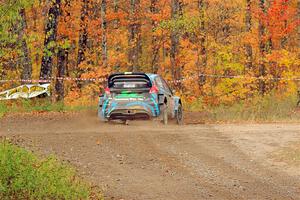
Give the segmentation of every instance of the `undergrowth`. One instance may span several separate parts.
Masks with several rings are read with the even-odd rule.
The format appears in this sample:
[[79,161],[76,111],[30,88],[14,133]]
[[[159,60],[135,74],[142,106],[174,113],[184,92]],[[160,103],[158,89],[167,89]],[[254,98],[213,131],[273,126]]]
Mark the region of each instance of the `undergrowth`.
[[289,96],[284,98],[280,98],[275,95],[277,94],[271,94],[263,97],[256,97],[249,100],[240,101],[235,103],[231,105],[227,105],[209,106],[203,105],[202,100],[199,100],[193,103],[186,107],[188,111],[198,111],[206,113],[207,120],[224,121],[260,121],[264,122],[269,121],[269,122],[284,121],[300,121],[300,108],[297,108],[297,96]]
[[67,105],[62,102],[57,102],[53,103],[50,98],[45,98],[47,99],[24,99],[16,100],[4,101],[0,101],[0,118],[9,113],[20,113],[41,112],[58,112],[71,111],[92,110],[96,108],[96,103],[91,101],[88,105],[87,103],[83,104],[71,105]]
[[[66,165],[61,163],[54,157],[49,157],[45,159],[41,159],[32,153],[22,148],[16,146],[6,141],[0,141],[0,199],[6,200],[21,199],[30,199],[34,200],[51,199],[77,200],[82,199],[89,199],[91,194],[90,186],[79,179],[76,175],[75,170]],[[100,198],[94,198],[99,200]]]
[[[269,122],[284,121],[300,121],[300,108],[296,108],[297,100],[297,96],[279,97],[275,94],[268,94],[268,95],[256,97],[246,100],[240,101],[230,105],[219,104],[218,106],[205,105],[202,99],[199,99],[191,103],[184,102],[184,107],[186,111],[195,112],[201,112],[206,114],[202,116],[204,121],[260,121],[264,122],[269,121]],[[92,110],[97,110],[97,102],[92,102],[73,105],[67,105],[62,102],[52,103],[50,99],[33,99],[31,100],[0,101],[0,118],[7,113],[28,113],[36,111],[57,112],[73,111]]]

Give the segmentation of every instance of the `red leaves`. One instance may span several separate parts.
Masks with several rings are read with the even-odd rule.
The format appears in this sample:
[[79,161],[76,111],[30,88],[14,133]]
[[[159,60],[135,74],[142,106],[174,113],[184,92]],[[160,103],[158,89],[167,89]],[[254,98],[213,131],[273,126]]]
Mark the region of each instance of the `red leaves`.
[[287,36],[296,29],[297,25],[299,25],[299,21],[296,17],[297,13],[295,8],[291,3],[291,1],[287,0],[273,0],[268,8],[266,8],[266,11],[261,10],[261,8],[257,8],[257,9],[252,12],[254,12],[254,16],[266,27],[267,32],[264,39],[266,41],[270,39],[273,42],[274,48],[278,48],[280,43],[283,38]]

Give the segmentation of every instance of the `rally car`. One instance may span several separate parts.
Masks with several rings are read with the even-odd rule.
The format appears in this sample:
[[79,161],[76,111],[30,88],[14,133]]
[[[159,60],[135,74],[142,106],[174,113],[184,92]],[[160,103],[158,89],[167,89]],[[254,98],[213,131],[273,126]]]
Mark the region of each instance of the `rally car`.
[[156,74],[125,72],[127,73],[115,73],[110,75],[107,82],[107,86],[104,91],[100,96],[98,108],[98,116],[101,121],[120,120],[126,123],[130,120],[141,119],[153,119],[155,118],[161,120],[164,124],[168,124],[168,119],[174,119],[178,124],[182,124],[183,118],[183,113],[182,102],[180,97],[174,95],[174,93],[170,88],[165,80],[160,76]]

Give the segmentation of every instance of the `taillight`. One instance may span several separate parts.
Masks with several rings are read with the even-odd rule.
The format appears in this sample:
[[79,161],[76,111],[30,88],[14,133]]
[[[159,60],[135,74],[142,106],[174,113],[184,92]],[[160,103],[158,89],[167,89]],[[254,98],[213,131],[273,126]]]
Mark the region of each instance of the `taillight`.
[[154,93],[158,93],[159,91],[156,85],[153,85],[150,90],[149,93],[153,94]]
[[107,86],[107,88],[105,88],[105,93],[106,95],[110,95],[111,93],[110,94],[110,90]]

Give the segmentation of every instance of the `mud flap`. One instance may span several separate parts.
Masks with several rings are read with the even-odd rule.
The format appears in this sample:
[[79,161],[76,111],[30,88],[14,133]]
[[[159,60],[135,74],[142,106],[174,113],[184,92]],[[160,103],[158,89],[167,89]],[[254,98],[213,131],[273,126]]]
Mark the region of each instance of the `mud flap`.
[[161,111],[162,123],[165,125],[169,124],[168,123],[168,106],[165,104],[164,103],[161,107]]
[[102,114],[102,110],[100,109],[98,109],[98,117],[101,122],[106,122],[109,120],[105,118]]
[[99,120],[102,122],[106,122],[109,120],[107,119],[103,116],[102,107],[102,105],[98,105],[98,114],[97,112]]

